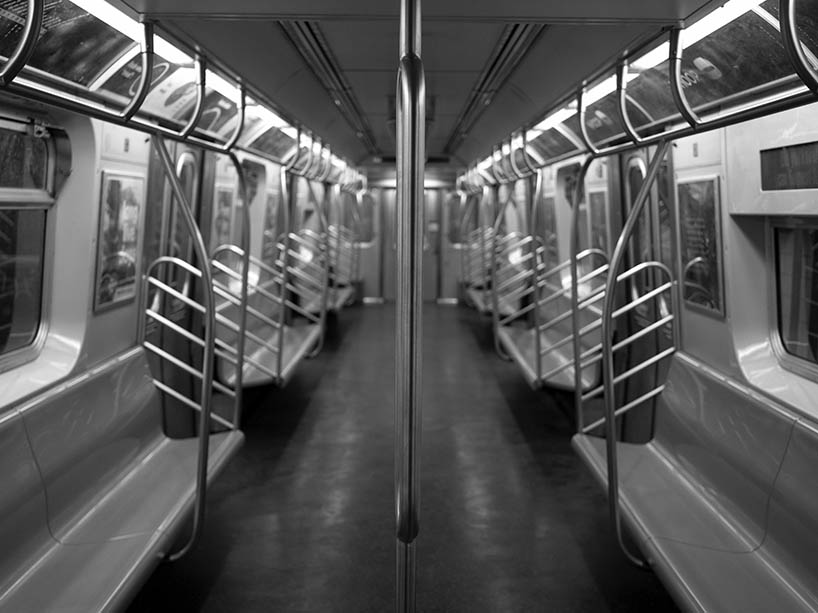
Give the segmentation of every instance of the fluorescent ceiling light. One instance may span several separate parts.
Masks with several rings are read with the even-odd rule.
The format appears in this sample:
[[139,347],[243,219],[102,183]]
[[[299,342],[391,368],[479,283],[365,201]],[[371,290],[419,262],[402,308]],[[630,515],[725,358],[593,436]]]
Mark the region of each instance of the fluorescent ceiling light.
[[239,97],[239,90],[237,86],[231,83],[216,73],[208,69],[206,72],[206,82],[207,86],[218,92],[231,101],[237,101]]
[[710,13],[700,20],[688,27],[682,29],[682,47],[685,48],[694,44],[761,4],[762,0],[731,0]]
[[103,0],[72,0],[72,3],[115,29],[124,35],[136,42],[140,42],[142,38],[143,26],[129,16],[114,7]]
[[[104,0],[72,0],[72,3],[139,44],[142,42],[144,27],[137,21],[113,6]],[[192,58],[180,50],[174,45],[159,36],[154,36],[154,47],[155,53],[166,60],[175,64],[192,64]]]
[[662,44],[641,56],[629,62],[629,68],[638,72],[642,72],[655,67],[668,60],[670,47],[669,42],[665,41]]
[[536,125],[533,129],[539,131],[546,131],[560,124],[577,113],[577,109],[567,106],[558,110],[546,117],[543,121]]
[[296,140],[298,137],[298,133],[296,128],[285,124],[280,129],[283,133],[291,138],[291,139]]
[[488,169],[492,166],[493,162],[493,156],[490,156],[484,160],[477,165],[477,169],[480,170],[484,171]]
[[[284,129],[288,128],[293,130],[292,138],[295,139],[296,135],[295,131],[281,118],[271,110],[257,102],[250,100],[245,111],[249,114],[259,118],[263,122],[271,127],[277,128],[283,131],[289,136],[291,134]],[[233,92],[237,96],[237,87]],[[210,82],[208,75],[208,84]]]
[[[697,22],[682,30],[681,39],[682,49],[686,49],[750,11],[755,9],[760,5],[762,0],[731,0],[701,19]],[[630,62],[630,67],[636,71],[641,72],[655,67],[668,60],[670,48],[666,40],[662,44]]]

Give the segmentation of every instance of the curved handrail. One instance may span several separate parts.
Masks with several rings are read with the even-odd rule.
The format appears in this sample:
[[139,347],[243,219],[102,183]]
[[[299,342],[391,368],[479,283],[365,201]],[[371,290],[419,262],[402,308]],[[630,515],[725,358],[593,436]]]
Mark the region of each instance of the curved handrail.
[[19,41],[0,71],[0,88],[9,85],[24,67],[30,58],[36,46],[43,20],[45,0],[28,0],[25,24]]
[[617,71],[617,89],[618,109],[621,121],[626,133],[632,142],[638,146],[642,144],[643,140],[639,135],[630,118],[627,106],[627,81],[628,63],[626,58],[618,64]]
[[780,24],[780,30],[784,46],[796,72],[804,84],[813,92],[818,94],[818,72],[810,63],[803,49],[797,30],[797,8],[798,0],[780,0],[779,6]]
[[610,263],[609,272],[605,288],[601,331],[602,339],[602,373],[607,430],[606,439],[606,446],[609,510],[615,529],[618,542],[624,554],[631,562],[640,567],[646,567],[646,562],[630,551],[624,540],[622,529],[618,475],[618,459],[616,450],[615,413],[615,377],[612,350],[613,341],[612,330],[617,272],[625,257],[627,246],[649,197],[650,190],[669,149],[671,141],[665,140],[660,143],[650,164],[644,180],[616,244]]
[[200,275],[202,282],[204,337],[201,395],[201,408],[199,426],[199,444],[196,474],[196,490],[194,504],[192,532],[185,545],[174,553],[166,555],[168,560],[175,561],[179,559],[192,549],[200,537],[204,524],[206,502],[212,396],[215,344],[215,305],[212,274],[210,269],[207,249],[184,191],[175,172],[172,160],[162,137],[154,135],[152,139],[154,147],[158,154],[174,195],[174,200],[190,235],[195,256],[202,264]]
[[584,94],[585,85],[583,84],[578,88],[577,95],[578,118],[580,130],[580,136],[584,145],[589,153],[594,156],[599,156],[599,150],[594,144],[590,137],[585,119],[587,110],[585,102],[585,92]]
[[243,382],[245,343],[246,338],[248,295],[248,281],[250,262],[250,209],[251,203],[248,198],[247,183],[244,168],[233,151],[228,154],[237,173],[239,193],[239,197],[241,201],[242,217],[242,228],[239,247],[242,252],[242,260],[239,331],[237,339],[236,377],[234,414],[237,427],[240,422],[243,397]]
[[672,29],[670,35],[670,57],[669,74],[671,86],[671,92],[675,105],[687,123],[694,129],[698,128],[702,123],[702,121],[691,107],[684,93],[681,83],[682,57],[683,53],[681,37],[681,28],[677,26]]
[[147,97],[151,87],[154,63],[154,27],[152,22],[146,21],[143,25],[143,39],[141,45],[141,71],[135,95],[126,106],[119,114],[120,118],[125,121],[130,120],[139,110]]
[[187,123],[179,133],[180,137],[184,139],[191,135],[201,117],[203,111],[206,86],[206,62],[203,56],[197,53],[195,58],[196,86],[196,98],[193,111]]
[[511,191],[507,198],[501,205],[498,212],[493,226],[491,256],[492,260],[490,264],[492,302],[492,326],[495,351],[502,360],[510,361],[511,357],[503,348],[499,337],[500,319],[500,308],[498,286],[498,263],[497,259],[498,253],[498,242],[499,230],[509,204],[513,204],[516,209],[517,204]]
[[587,156],[583,162],[579,172],[572,196],[573,204],[571,223],[571,230],[569,238],[571,286],[571,302],[574,363],[574,399],[577,424],[582,424],[582,375],[581,340],[579,332],[579,324],[578,263],[580,258],[577,252],[579,245],[579,211],[585,197],[585,179],[592,163],[597,158],[592,154]]

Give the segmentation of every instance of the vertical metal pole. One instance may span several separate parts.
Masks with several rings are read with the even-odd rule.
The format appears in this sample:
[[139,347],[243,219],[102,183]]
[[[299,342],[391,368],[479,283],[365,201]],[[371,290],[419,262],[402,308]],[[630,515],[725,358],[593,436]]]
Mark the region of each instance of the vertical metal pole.
[[244,168],[235,153],[230,152],[229,156],[237,173],[239,193],[239,197],[241,201],[242,225],[240,240],[240,247],[242,254],[242,262],[239,323],[239,333],[237,337],[236,378],[234,405],[234,426],[237,430],[240,426],[243,397],[243,385],[248,297],[248,283],[251,245],[250,240],[250,206],[249,195]]
[[184,546],[176,552],[167,556],[170,561],[176,561],[193,548],[202,532],[206,505],[207,469],[209,455],[210,423],[214,361],[215,304],[213,290],[213,283],[207,250],[190,206],[175,171],[172,160],[161,136],[153,135],[153,145],[158,153],[175,198],[175,203],[190,234],[195,255],[201,268],[202,292],[204,312],[204,331],[203,374],[201,384],[201,408],[199,424],[199,444],[196,475],[196,484],[192,533]]
[[415,539],[418,533],[418,513],[420,489],[419,464],[421,417],[421,345],[423,197],[425,153],[425,78],[421,56],[421,0],[401,0],[400,59],[397,89],[397,225],[396,392],[396,446],[395,461],[396,531],[397,535],[396,568],[397,577],[396,611],[411,612],[415,610]]
[[619,496],[617,443],[616,438],[616,417],[613,351],[613,315],[615,300],[615,290],[619,268],[625,257],[629,240],[633,234],[641,214],[647,202],[652,184],[656,177],[662,161],[666,157],[670,144],[670,140],[662,140],[658,145],[639,192],[616,244],[611,258],[607,277],[602,310],[601,330],[602,360],[601,364],[604,390],[603,395],[605,407],[606,429],[606,450],[608,481],[609,512],[614,526],[620,547],[628,560],[640,567],[646,567],[647,563],[629,549],[623,537]]
[[579,309],[578,282],[579,269],[577,256],[579,249],[579,210],[585,197],[585,179],[591,164],[595,158],[594,154],[590,154],[584,160],[577,178],[573,194],[573,205],[571,225],[571,233],[569,237],[570,251],[571,295],[572,322],[573,330],[572,344],[574,356],[574,396],[577,431],[582,432],[584,414],[582,404],[583,389],[582,384],[582,362],[581,358],[582,348],[579,332],[581,328]]

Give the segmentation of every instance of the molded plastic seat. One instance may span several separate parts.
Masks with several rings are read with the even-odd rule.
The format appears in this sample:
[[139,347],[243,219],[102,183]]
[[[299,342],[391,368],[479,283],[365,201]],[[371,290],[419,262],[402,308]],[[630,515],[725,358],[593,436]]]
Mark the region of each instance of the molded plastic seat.
[[[642,550],[677,601],[686,609],[701,611],[818,611],[818,589],[814,571],[815,549],[807,550],[800,542],[815,546],[816,512],[818,508],[818,490],[788,492],[782,483],[789,471],[779,471],[786,452],[790,470],[802,490],[807,456],[813,464],[818,454],[818,437],[809,438],[808,453],[792,451],[791,435],[796,420],[788,412],[737,383],[725,387],[716,374],[678,353],[671,364],[666,389],[658,400],[654,440],[646,444],[617,443],[623,518]],[[602,486],[607,488],[605,439],[577,434],[572,444]]]
[[[575,386],[573,360],[573,343],[567,343],[555,350],[542,355],[542,373],[546,373],[568,364],[564,369],[545,380],[536,371],[536,332],[533,327],[515,326],[501,326],[498,331],[498,337],[504,349],[520,368],[524,377],[531,387],[536,389],[545,385],[567,390],[573,390]],[[586,391],[597,385],[600,377],[599,363],[598,361],[582,369],[582,390]],[[555,329],[540,332],[541,347],[546,348],[564,339],[565,335]]]
[[468,300],[476,309],[480,313],[491,313],[491,296],[490,292],[478,287],[470,287],[466,289],[466,295]]
[[[27,402],[19,411],[32,444],[27,453],[19,444],[10,450],[17,455],[17,465],[4,464],[6,478],[15,482],[2,487],[4,504],[14,495],[29,515],[27,520],[7,525],[15,529],[0,533],[6,563],[0,566],[0,609],[11,611],[89,611],[122,609],[172,545],[194,503],[198,439],[168,439],[162,432],[161,399],[152,382],[144,351],[140,348]],[[244,436],[237,430],[211,435],[208,479],[212,481],[239,447]],[[18,425],[18,418],[11,416],[0,428],[10,435]],[[41,478],[31,480],[31,462],[36,458]]]
[[343,307],[351,302],[355,295],[355,289],[350,285],[343,285],[330,288],[327,307],[329,311],[337,312],[341,310]]

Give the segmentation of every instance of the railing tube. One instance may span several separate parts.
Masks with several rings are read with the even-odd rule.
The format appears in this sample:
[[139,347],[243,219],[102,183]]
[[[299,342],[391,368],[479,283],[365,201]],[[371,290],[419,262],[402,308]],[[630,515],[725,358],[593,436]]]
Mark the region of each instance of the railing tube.
[[690,105],[683,91],[681,80],[682,59],[683,53],[681,37],[682,30],[678,27],[671,29],[670,40],[670,52],[669,73],[672,97],[680,113],[687,123],[694,129],[698,128],[702,122]]
[[19,41],[0,71],[0,87],[4,87],[11,83],[17,75],[25,66],[34,51],[40,32],[43,19],[45,0],[28,0],[25,24]]
[[[579,210],[585,195],[584,182],[591,165],[596,158],[593,154],[586,156],[579,172],[572,196],[573,200],[573,206],[571,224],[571,232],[569,238],[571,286],[572,340],[574,363],[574,397],[577,426],[578,431],[582,430],[583,417],[582,404],[582,371],[579,300],[578,291],[578,276],[579,220],[580,216]],[[587,212],[590,218],[590,211]]]
[[196,98],[193,111],[187,123],[180,133],[180,138],[184,139],[192,134],[202,115],[206,90],[206,60],[198,53],[195,58],[196,86]]
[[154,27],[152,22],[146,21],[143,25],[143,40],[141,46],[141,71],[136,92],[134,96],[125,108],[121,111],[119,115],[122,120],[128,121],[138,112],[148,95],[152,82],[154,62]]
[[204,342],[201,390],[201,408],[199,423],[199,444],[196,475],[196,484],[192,532],[186,544],[178,551],[167,556],[170,561],[178,560],[194,547],[200,537],[204,524],[206,502],[213,378],[214,361],[215,305],[212,275],[206,246],[196,223],[191,207],[176,174],[173,162],[161,136],[154,135],[152,139],[154,147],[158,153],[166,175],[171,187],[176,205],[190,236],[196,258],[201,263],[202,301],[205,310],[203,314],[204,331],[203,338]]
[[627,106],[627,84],[628,64],[627,60],[622,60],[617,67],[617,81],[618,107],[621,121],[628,136],[633,143],[638,146],[642,144],[642,139],[633,125],[631,121]]
[[629,550],[623,538],[619,500],[618,463],[616,434],[615,377],[612,346],[613,344],[612,331],[617,272],[626,254],[628,244],[648,200],[651,188],[670,146],[670,141],[666,140],[660,142],[650,163],[644,180],[616,244],[611,260],[606,283],[601,323],[602,372],[606,421],[606,444],[609,510],[619,544],[626,557],[637,566],[645,568],[646,562]]
[[239,325],[240,329],[237,340],[236,381],[235,390],[234,421],[237,429],[240,424],[243,394],[243,374],[244,368],[248,297],[248,281],[250,262],[250,206],[249,195],[244,168],[235,153],[231,151],[229,156],[237,172],[239,195],[242,205],[242,228],[240,238],[240,245],[242,262]]
[[784,46],[793,65],[795,71],[806,86],[813,92],[818,94],[818,73],[811,65],[802,47],[797,30],[797,10],[798,0],[779,0],[780,29]]
[[595,157],[599,155],[599,150],[594,144],[590,136],[585,119],[586,119],[587,106],[584,92],[585,86],[583,85],[579,87],[577,94],[577,100],[578,116],[581,138],[588,152]]
[[[544,185],[543,174],[540,170],[536,172],[536,185],[534,198],[532,204],[530,219],[530,235],[536,238],[531,247],[533,250],[532,257],[530,261],[532,277],[533,293],[532,298],[534,306],[533,313],[533,320],[535,332],[535,370],[538,379],[542,370],[541,340],[539,331],[540,327],[540,291],[538,274],[539,266],[537,256],[536,213],[539,203],[543,196]],[[545,245],[545,237],[543,237],[543,245]],[[543,258],[545,255],[545,247],[543,250]]]
[[514,201],[510,195],[500,206],[494,224],[493,229],[491,255],[491,284],[492,306],[492,326],[495,350],[499,357],[504,360],[509,361],[512,359],[503,348],[499,337],[500,319],[500,315],[499,311],[500,307],[497,274],[499,265],[498,258],[498,237],[500,228],[508,205]]
[[400,55],[397,92],[398,104],[397,139],[397,322],[396,357],[396,456],[395,461],[397,550],[396,555],[397,588],[396,595],[396,609],[401,612],[415,611],[415,542],[419,529],[421,402],[421,360],[423,212],[425,149],[425,79],[421,53],[421,0],[401,0]]

